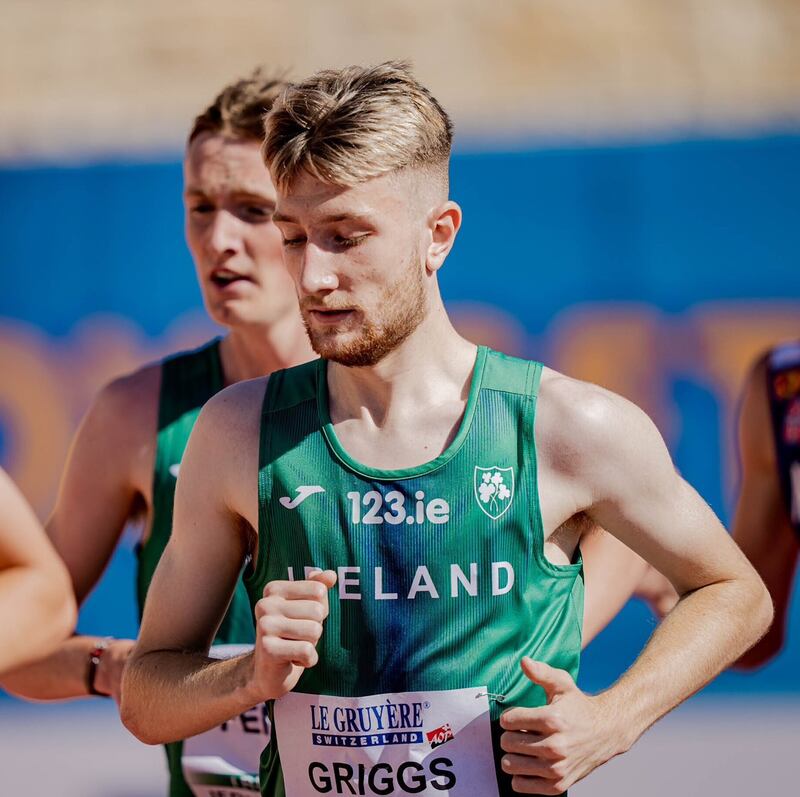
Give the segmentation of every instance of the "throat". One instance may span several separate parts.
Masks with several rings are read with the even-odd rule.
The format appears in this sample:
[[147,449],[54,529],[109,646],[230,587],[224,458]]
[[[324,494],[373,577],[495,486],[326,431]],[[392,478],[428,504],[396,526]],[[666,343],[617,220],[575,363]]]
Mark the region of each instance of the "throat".
[[449,406],[443,406],[421,410],[417,407],[405,416],[384,418],[384,422],[380,427],[367,415],[340,421],[332,426],[339,443],[350,458],[371,468],[383,470],[400,470],[418,467],[432,461],[445,452],[456,438],[463,421],[466,401],[458,401]]
[[334,445],[340,447],[345,456],[368,467],[383,470],[398,470],[418,467],[436,459],[450,447],[462,428],[466,430],[469,424],[470,396],[479,391],[486,351],[467,342],[454,361],[434,371],[408,366],[393,373],[391,380],[382,380],[368,370],[329,365],[322,373],[321,398],[328,411],[326,420],[331,424]]
[[279,321],[267,328],[261,327],[234,330],[221,341],[220,348],[225,384],[229,385],[249,379],[257,378],[281,369],[309,361],[314,357],[300,323],[284,326]]

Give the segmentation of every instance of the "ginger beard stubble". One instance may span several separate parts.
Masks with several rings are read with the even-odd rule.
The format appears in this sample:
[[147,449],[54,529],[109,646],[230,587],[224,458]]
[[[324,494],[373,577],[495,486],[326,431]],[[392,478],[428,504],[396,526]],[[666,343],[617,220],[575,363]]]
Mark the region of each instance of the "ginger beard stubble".
[[[312,296],[302,297],[300,305],[303,320],[312,348],[322,358],[347,366],[374,366],[410,336],[423,320],[426,313],[426,296],[424,280],[420,267],[420,253],[415,249],[402,273],[394,283],[384,287],[374,310],[370,311],[361,306],[346,302],[346,296],[320,299]],[[337,327],[315,328],[309,320],[309,311],[316,309],[355,309],[361,316],[360,326],[355,329]]]

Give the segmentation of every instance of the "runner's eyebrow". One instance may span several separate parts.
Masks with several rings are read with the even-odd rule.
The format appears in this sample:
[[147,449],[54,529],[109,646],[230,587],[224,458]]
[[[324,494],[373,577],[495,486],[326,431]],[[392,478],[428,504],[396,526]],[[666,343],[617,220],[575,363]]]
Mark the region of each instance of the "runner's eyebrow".
[[[367,214],[353,213],[338,213],[325,216],[315,222],[319,224],[330,224],[345,221],[351,221],[360,222],[371,225],[373,224],[371,217]],[[273,215],[273,221],[295,224],[300,224],[295,218],[277,211]]]
[[[270,205],[275,206],[275,199],[254,188],[243,188],[231,192],[231,195],[238,198],[251,198]],[[203,197],[207,196],[207,192],[198,187],[189,186],[184,191],[184,195],[188,197]]]
[[335,223],[343,221],[353,221],[358,222],[371,223],[370,217],[365,214],[353,213],[341,213],[337,214],[333,214],[323,217],[320,221],[321,224],[326,224]]

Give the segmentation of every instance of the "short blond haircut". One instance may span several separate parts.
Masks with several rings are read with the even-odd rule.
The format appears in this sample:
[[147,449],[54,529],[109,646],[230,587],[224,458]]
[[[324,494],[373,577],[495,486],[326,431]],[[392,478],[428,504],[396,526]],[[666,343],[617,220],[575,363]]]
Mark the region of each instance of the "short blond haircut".
[[187,145],[204,133],[218,134],[239,140],[247,141],[252,140],[262,143],[264,134],[264,115],[271,110],[275,101],[289,83],[278,73],[272,73],[262,68],[257,68],[249,76],[236,80],[225,87],[208,107],[195,118],[187,140]]
[[303,82],[287,86],[265,119],[264,158],[276,187],[286,190],[304,170],[325,183],[347,187],[409,167],[431,167],[437,169],[446,185],[453,130],[450,118],[432,94],[414,78],[406,62],[389,61],[375,66],[320,71]]

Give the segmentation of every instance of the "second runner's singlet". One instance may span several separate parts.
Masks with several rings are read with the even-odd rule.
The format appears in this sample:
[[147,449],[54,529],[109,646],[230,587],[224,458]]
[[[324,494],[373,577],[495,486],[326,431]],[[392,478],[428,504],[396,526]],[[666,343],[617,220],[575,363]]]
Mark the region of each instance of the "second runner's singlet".
[[[150,535],[138,551],[137,592],[140,616],[151,580],[171,533],[176,482],[181,460],[192,429],[204,404],[224,386],[218,339],[194,351],[164,359],[161,369],[157,443],[153,488],[153,515]],[[166,745],[170,780],[169,797],[188,797],[213,794],[218,797],[258,793],[258,754],[269,739],[270,726],[265,706],[259,706],[207,733],[186,741]],[[212,657],[234,655],[252,647],[255,638],[254,621],[246,590],[240,579],[227,613],[216,636]]]
[[776,346],[769,354],[767,361],[767,388],[770,404],[777,463],[787,514],[796,533],[800,538],[800,340]]
[[583,580],[581,562],[557,567],[546,558],[538,492],[534,418],[542,365],[509,357],[480,347],[465,410],[457,435],[444,452],[425,465],[399,470],[381,470],[358,463],[340,445],[329,416],[325,361],[320,360],[270,376],[261,418],[258,560],[246,583],[254,606],[268,581],[304,578],[311,568],[333,569],[338,574],[318,650],[320,663],[304,671],[294,690],[273,704],[273,740],[262,755],[262,795],[296,797],[409,794],[496,797],[512,794],[509,777],[500,771],[499,717],[506,708],[544,705],[546,695],[521,672],[520,660],[525,654],[577,676],[581,643]]

